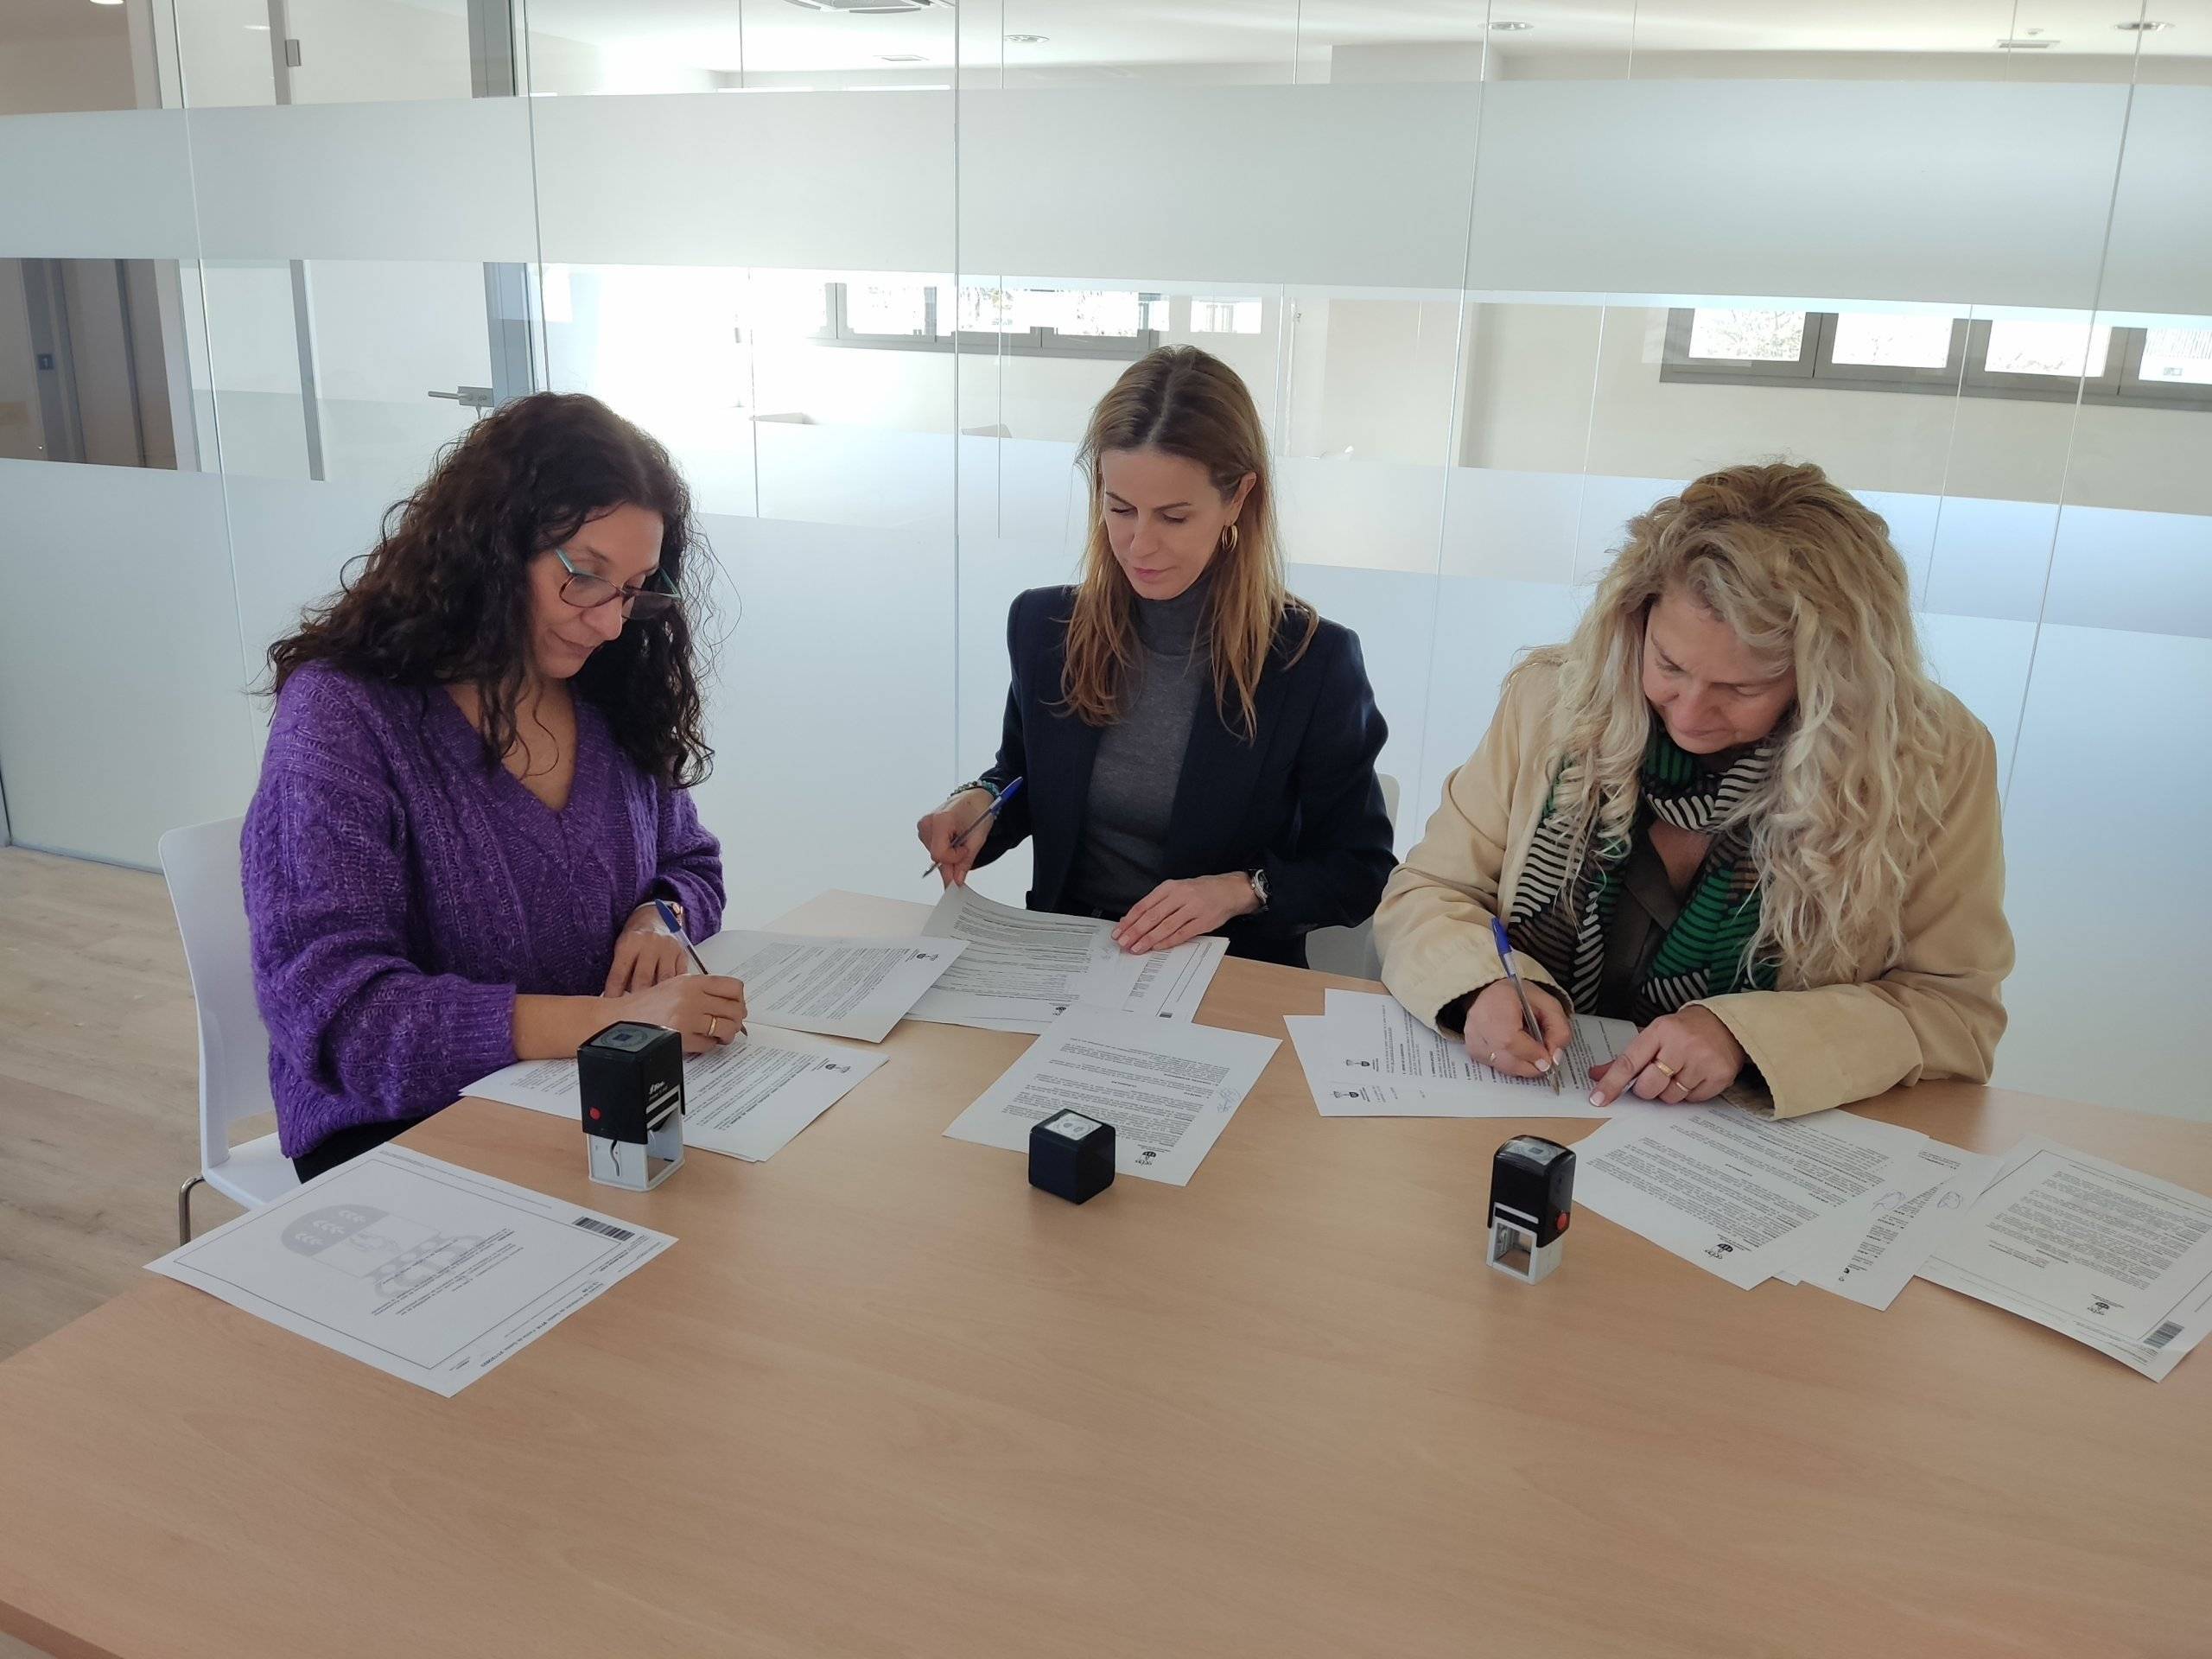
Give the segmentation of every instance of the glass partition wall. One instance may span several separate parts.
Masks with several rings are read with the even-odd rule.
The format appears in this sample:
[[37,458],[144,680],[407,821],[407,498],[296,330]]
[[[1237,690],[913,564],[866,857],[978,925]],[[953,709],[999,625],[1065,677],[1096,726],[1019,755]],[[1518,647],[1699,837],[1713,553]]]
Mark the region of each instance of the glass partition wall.
[[[1713,466],[1781,455],[1816,461],[1885,515],[1912,569],[1930,660],[1994,734],[2005,771],[2011,908],[2021,949],[1999,1081],[2034,1090],[2204,1115],[2182,1034],[2212,954],[2205,884],[2176,880],[2212,808],[2212,7],[1960,0],[1936,6],[1509,3],[1193,0],[1160,13],[1042,0],[18,0],[0,20],[0,787],[19,843],[143,865],[164,828],[243,810],[266,725],[261,653],[372,539],[381,513],[482,413],[532,388],[590,391],[660,436],[691,480],[716,560],[712,777],[700,804],[728,849],[734,918],[757,922],[831,885],[918,898],[913,818],[989,757],[1005,690],[1005,607],[1021,588],[1071,579],[1085,527],[1074,451],[1091,404],[1151,346],[1196,343],[1244,375],[1270,429],[1295,588],[1360,633],[1390,735],[1403,848],[1484,729],[1516,654],[1569,629],[1629,514]],[[1020,855],[981,884],[1018,897]]]

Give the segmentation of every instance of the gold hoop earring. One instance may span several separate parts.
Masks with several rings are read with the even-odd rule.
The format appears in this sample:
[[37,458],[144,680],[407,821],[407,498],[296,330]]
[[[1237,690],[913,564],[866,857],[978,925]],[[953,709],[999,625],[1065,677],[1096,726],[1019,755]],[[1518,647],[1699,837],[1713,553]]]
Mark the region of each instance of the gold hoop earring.
[[1219,550],[1232,553],[1237,549],[1240,539],[1240,526],[1233,521],[1224,528]]

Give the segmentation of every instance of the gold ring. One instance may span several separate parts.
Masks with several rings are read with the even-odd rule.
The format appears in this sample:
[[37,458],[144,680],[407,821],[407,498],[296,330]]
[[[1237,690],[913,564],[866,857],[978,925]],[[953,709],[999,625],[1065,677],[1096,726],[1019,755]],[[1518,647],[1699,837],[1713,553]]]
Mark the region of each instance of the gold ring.
[[707,1034],[710,1041],[720,1042],[717,1017],[710,1014],[708,1023],[708,1030]]
[[1658,1070],[1670,1079],[1678,1076],[1678,1069],[1668,1065],[1656,1058],[1651,1063],[1654,1068]]

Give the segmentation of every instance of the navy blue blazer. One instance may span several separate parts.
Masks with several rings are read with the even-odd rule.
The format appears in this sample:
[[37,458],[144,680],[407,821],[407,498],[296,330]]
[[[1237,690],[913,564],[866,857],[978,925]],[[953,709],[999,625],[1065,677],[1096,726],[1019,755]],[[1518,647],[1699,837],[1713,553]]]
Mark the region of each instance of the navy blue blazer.
[[[1357,925],[1372,915],[1395,861],[1391,830],[1373,764],[1387,737],[1354,632],[1325,619],[1297,661],[1288,661],[1306,626],[1302,614],[1286,619],[1255,690],[1255,734],[1249,742],[1223,722],[1209,688],[1202,693],[1181,767],[1165,846],[1164,876],[1172,880],[1262,868],[1271,890],[1268,909],[1225,925],[1230,954],[1304,966],[1304,934],[1319,926]],[[1100,731],[1059,708],[1067,631],[1076,590],[1064,587],[1028,590],[1013,602],[1007,628],[1012,677],[998,759],[982,780],[995,788],[1020,775],[1026,786],[1000,815],[976,861],[986,864],[1028,836],[1035,842],[1031,909],[1058,910],[1083,828]]]

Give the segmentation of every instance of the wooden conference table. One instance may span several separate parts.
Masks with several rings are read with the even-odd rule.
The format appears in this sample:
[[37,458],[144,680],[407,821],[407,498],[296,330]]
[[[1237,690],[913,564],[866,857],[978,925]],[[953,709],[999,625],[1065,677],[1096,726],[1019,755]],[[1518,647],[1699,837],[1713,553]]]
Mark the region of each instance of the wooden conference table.
[[[678,1245],[453,1400],[441,1399],[155,1277],[0,1366],[0,1628],[68,1656],[1215,1656],[2204,1655],[2212,1649],[2212,1357],[2198,1356],[2158,1385],[2056,1334],[1919,1281],[1880,1314],[1808,1288],[1735,1289],[1584,1211],[1553,1278],[1529,1287],[1484,1268],[1482,1208],[1493,1148],[1520,1128],[1577,1139],[1587,1123],[1320,1119],[1287,1043],[1187,1189],[1126,1179],[1081,1209],[1028,1189],[1020,1157],[942,1138],[942,1128],[1019,1053],[1026,1037],[906,1022],[887,1041],[893,1061],[764,1166],[702,1154],[652,1195],[588,1185],[576,1132],[554,1118],[464,1102],[406,1137],[419,1150],[672,1231]],[[1993,1150],[2031,1131],[2212,1191],[2212,1130],[2170,1119],[1952,1085],[1927,1085],[1868,1109],[1953,1142]],[[1205,1021],[1282,1036],[1281,1014],[1320,1011],[1327,976],[1230,961],[1204,1005]],[[833,893],[784,920],[814,932],[908,932],[922,907]]]

